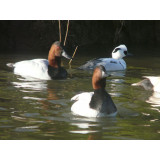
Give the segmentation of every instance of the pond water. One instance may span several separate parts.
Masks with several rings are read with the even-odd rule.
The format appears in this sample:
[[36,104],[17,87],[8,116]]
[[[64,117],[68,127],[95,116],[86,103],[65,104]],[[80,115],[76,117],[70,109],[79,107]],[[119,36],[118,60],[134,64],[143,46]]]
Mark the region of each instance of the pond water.
[[111,96],[118,109],[118,115],[113,118],[89,118],[73,115],[70,110],[72,103],[70,100],[75,94],[86,91],[93,91],[91,83],[92,72],[77,70],[76,68],[81,65],[86,61],[96,57],[95,55],[91,56],[87,56],[87,53],[77,54],[72,62],[72,69],[68,70],[68,61],[64,59],[64,67],[69,71],[69,77],[65,80],[52,80],[48,81],[36,80],[27,80],[20,76],[14,75],[12,71],[7,68],[6,63],[11,62],[16,62],[21,60],[37,58],[46,58],[48,53],[42,55],[34,53],[32,54],[26,53],[6,54],[1,51],[0,58],[0,140],[40,140],[45,139],[50,140],[85,140],[92,139],[105,140],[148,139],[160,139],[160,105],[154,104],[154,102],[148,102],[152,97],[153,92],[147,91],[140,87],[134,87],[130,84],[140,81],[144,75],[151,75],[155,76],[159,75],[160,61],[160,54],[158,57],[158,51],[154,51],[154,57],[152,51],[142,53],[146,56],[143,56],[137,53],[130,57],[125,59],[127,66],[127,70],[124,72],[111,72],[112,76],[107,79],[106,89]]

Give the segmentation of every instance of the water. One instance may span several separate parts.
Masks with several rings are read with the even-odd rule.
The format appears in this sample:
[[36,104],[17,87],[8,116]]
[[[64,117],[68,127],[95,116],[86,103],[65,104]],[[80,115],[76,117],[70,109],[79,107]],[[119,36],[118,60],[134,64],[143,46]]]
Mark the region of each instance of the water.
[[[46,58],[47,56],[43,55],[18,53],[13,55],[9,54],[1,53],[0,58],[0,140],[18,140],[47,139],[72,140],[76,139],[81,140],[93,139],[106,140],[116,139],[120,140],[131,139],[160,139],[160,127],[159,123],[160,119],[160,105],[154,103],[152,95],[154,93],[144,90],[143,88],[130,86],[131,84],[140,81],[144,75],[152,75],[154,76],[159,75],[160,61],[160,55],[159,57],[156,51],[153,57],[150,52],[144,56],[137,54],[129,58],[125,58],[128,68],[125,72],[118,72],[112,73],[112,76],[107,79],[106,89],[110,94],[118,109],[118,115],[114,118],[89,118],[73,115],[70,110],[72,103],[70,100],[75,94],[85,91],[92,91],[92,87],[91,82],[92,72],[87,72],[75,69],[86,61],[96,57],[95,55],[91,56],[86,56],[87,54],[77,54],[76,57],[72,63],[72,69],[68,71],[70,76],[65,80],[54,80],[50,81],[34,80],[28,80],[16,75],[6,67],[6,63],[11,62],[16,62],[22,60],[36,58]],[[65,68],[68,68],[68,61],[64,60],[64,64]]]

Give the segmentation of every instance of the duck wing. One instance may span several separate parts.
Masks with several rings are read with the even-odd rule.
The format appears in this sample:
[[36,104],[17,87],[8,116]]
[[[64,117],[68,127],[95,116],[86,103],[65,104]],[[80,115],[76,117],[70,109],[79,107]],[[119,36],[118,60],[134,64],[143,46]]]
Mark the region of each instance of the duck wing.
[[79,69],[86,70],[90,69],[94,69],[98,64],[102,62],[102,58],[95,58],[93,59],[88,61],[83,65],[78,68]]

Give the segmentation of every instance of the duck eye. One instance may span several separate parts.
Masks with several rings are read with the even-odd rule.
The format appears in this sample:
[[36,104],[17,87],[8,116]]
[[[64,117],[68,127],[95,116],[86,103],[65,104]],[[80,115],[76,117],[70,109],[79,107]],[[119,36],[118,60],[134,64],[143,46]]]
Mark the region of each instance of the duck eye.
[[124,51],[124,54],[127,55],[127,51]]
[[114,53],[118,51],[119,49],[120,51],[120,48],[116,48],[113,52]]

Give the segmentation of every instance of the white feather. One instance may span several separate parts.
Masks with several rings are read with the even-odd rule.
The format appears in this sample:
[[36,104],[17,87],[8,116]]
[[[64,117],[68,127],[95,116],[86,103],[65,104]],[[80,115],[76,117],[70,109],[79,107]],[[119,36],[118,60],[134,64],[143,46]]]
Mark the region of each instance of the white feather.
[[125,70],[126,68],[126,62],[122,59],[105,58],[101,59],[103,58],[99,59],[103,61],[99,63],[98,62],[96,66],[101,65],[103,65],[105,67],[106,71],[112,71]]
[[83,92],[83,93],[75,95],[75,96],[71,98],[71,101],[77,101],[71,106],[71,110],[74,114],[87,117],[109,117],[116,116],[117,112],[115,112],[111,114],[101,113],[98,111],[89,107],[91,106],[89,104],[94,93],[95,92]]
[[44,59],[35,59],[31,60],[27,60],[18,62],[14,64],[14,73],[22,76],[28,77],[32,77],[45,80],[51,80],[50,76],[48,74],[48,60]]

